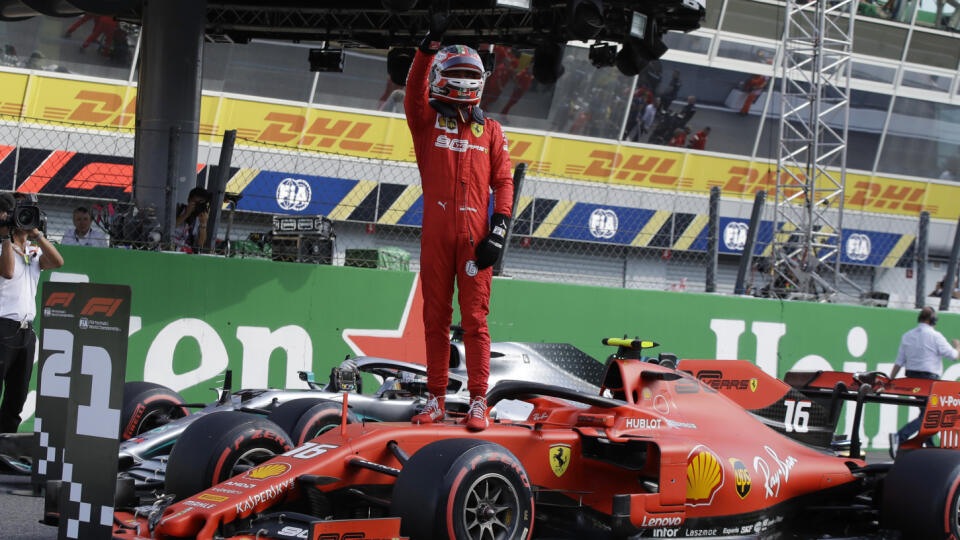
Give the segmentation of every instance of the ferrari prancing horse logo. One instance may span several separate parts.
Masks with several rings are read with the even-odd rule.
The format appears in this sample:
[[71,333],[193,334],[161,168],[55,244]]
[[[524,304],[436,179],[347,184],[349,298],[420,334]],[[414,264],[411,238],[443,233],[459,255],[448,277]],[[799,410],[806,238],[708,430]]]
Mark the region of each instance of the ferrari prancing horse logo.
[[549,461],[551,469],[557,477],[561,477],[567,470],[570,460],[571,453],[570,446],[565,444],[556,444],[549,447]]
[[482,136],[484,129],[484,125],[475,122],[471,124],[471,129],[474,135],[478,138]]
[[749,381],[749,387],[751,391],[751,392],[755,392],[758,386],[758,379],[756,378],[751,378]]

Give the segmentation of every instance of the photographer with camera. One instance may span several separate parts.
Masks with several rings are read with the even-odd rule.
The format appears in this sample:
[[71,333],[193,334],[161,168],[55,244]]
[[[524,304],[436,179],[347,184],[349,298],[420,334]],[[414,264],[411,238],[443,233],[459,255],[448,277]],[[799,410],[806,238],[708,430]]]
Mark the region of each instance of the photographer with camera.
[[0,344],[0,375],[3,385],[3,396],[0,405],[0,432],[16,432],[21,422],[20,415],[27,395],[35,353],[36,336],[33,330],[33,321],[36,314],[36,295],[41,270],[60,268],[64,263],[62,256],[38,228],[41,224],[39,209],[30,202],[17,204],[10,193],[1,193],[0,198],[0,257]]
[[182,206],[177,218],[174,236],[174,243],[178,251],[190,253],[198,253],[204,248],[207,234],[207,223],[209,215],[211,194],[206,190],[197,186],[189,192],[187,204]]

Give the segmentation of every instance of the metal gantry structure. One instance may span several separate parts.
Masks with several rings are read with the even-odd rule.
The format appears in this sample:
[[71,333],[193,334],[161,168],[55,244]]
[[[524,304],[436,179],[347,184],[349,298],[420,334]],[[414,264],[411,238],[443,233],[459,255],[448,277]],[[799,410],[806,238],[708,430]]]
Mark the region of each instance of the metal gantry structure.
[[849,111],[851,66],[856,0],[787,0],[785,22],[779,68],[781,91],[773,250],[773,288],[779,296],[788,295],[794,298],[827,301],[835,297],[843,281],[856,288],[841,272],[843,245],[842,225]]

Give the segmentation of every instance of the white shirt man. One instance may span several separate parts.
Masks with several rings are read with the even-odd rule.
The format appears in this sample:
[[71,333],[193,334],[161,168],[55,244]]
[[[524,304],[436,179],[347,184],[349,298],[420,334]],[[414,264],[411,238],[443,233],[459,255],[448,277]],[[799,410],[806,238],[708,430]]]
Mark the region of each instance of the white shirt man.
[[[932,307],[923,307],[918,316],[918,326],[905,333],[902,337],[895,363],[890,375],[891,379],[895,378],[901,369],[905,369],[907,377],[937,380],[943,374],[942,359],[945,357],[955,361],[960,357],[960,340],[953,339],[952,344],[939,332],[934,328],[937,322],[937,315]],[[890,434],[890,457],[895,457],[900,441],[908,439],[918,432],[926,409],[922,409],[918,417],[905,425],[896,433]]]
[[[0,403],[0,432],[8,433],[17,431],[22,419],[20,415],[28,393],[36,343],[36,337],[32,325],[36,312],[36,293],[41,270],[60,268],[64,262],[56,248],[36,229],[11,229],[9,224],[0,225],[0,319],[0,373],[2,373],[3,397]],[[4,222],[15,207],[15,201],[9,193],[0,193],[0,223]]]
[[92,219],[90,212],[85,207],[79,207],[74,211],[73,218],[75,229],[64,233],[61,244],[66,245],[70,245],[100,247],[108,247],[108,238],[103,232],[96,228],[91,227]]

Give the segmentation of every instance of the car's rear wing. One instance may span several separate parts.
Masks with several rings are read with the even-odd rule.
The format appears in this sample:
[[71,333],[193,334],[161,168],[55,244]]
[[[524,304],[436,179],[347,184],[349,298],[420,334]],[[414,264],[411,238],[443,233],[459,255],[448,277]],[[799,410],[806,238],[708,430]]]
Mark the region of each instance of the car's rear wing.
[[913,438],[900,444],[901,448],[920,448],[924,442],[934,435],[940,435],[940,446],[946,448],[960,448],[960,382],[910,378],[889,379],[885,374],[879,372],[853,373],[830,371],[788,372],[783,380],[804,395],[835,407],[841,406],[843,401],[855,401],[856,407],[851,434],[851,456],[860,455],[859,430],[864,403],[893,404],[903,406],[925,407],[924,418],[920,432]]

